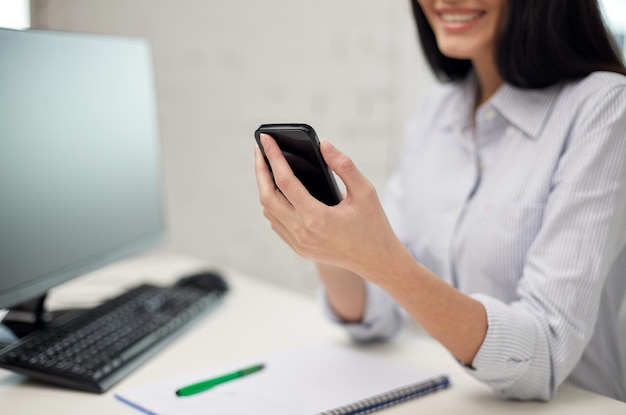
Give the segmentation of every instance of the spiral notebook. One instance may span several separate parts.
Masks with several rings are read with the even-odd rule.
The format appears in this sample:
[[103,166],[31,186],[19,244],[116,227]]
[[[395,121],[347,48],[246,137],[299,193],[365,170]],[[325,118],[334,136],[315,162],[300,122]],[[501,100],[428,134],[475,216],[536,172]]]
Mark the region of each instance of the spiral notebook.
[[[223,365],[138,387],[120,391],[114,395],[120,401],[148,414],[207,415],[358,415],[371,413],[448,387],[450,383],[448,377],[444,374],[422,371],[392,363],[367,354],[357,349],[333,344],[320,343],[306,346],[231,364]],[[185,385],[214,377],[241,367],[262,362],[266,367],[261,371],[220,385],[192,396],[177,397],[174,391]]]

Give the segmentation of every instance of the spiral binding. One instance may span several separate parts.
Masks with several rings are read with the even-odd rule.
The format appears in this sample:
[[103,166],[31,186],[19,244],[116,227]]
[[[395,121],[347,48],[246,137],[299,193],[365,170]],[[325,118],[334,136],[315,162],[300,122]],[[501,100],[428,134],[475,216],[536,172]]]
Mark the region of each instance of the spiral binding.
[[449,386],[449,380],[445,375],[427,382],[411,385],[384,393],[347,405],[327,411],[322,412],[314,415],[362,415],[371,413],[400,403],[409,400],[431,393]]

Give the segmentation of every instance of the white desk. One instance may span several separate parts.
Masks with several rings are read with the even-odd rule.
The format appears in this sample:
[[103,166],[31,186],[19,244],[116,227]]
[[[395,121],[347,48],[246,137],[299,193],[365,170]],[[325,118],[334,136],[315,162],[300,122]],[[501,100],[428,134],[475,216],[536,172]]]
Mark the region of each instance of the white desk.
[[[350,344],[345,334],[325,320],[318,305],[310,298],[231,272],[225,272],[232,289],[222,305],[104,395],[98,395],[68,390],[30,381],[18,375],[0,369],[0,414],[92,414],[121,414],[136,415],[140,413],[115,400],[113,393],[116,389],[148,383],[156,380],[229,361],[235,361],[292,346],[322,341]],[[374,355],[418,368],[447,372],[453,384],[450,388],[380,412],[386,415],[429,413],[458,415],[463,414],[558,414],[569,415],[594,413],[609,414],[626,414],[626,404],[566,385],[551,403],[501,401],[489,389],[466,374],[443,347],[416,329],[409,329],[394,341],[362,348]],[[140,280],[169,283],[182,274],[207,267],[204,263],[182,256],[157,256],[137,259],[113,266],[69,283],[51,294],[52,305],[65,306],[77,299],[92,299],[113,294],[121,287],[136,285]]]

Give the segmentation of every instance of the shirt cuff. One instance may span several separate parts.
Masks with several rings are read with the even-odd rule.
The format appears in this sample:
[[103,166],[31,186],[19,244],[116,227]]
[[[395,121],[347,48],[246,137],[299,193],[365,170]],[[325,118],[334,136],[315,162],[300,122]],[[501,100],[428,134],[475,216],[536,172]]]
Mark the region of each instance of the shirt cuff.
[[339,318],[332,308],[329,303],[324,289],[319,290],[319,297],[323,307],[325,315],[332,321],[345,328],[354,341],[361,342],[366,342],[390,338],[396,334],[403,326],[406,320],[405,315],[400,308],[384,290],[373,284],[366,282],[366,300],[364,314],[362,321],[357,323],[349,323]]
[[467,372],[472,376],[490,385],[499,396],[506,398],[531,398],[548,399],[552,395],[550,384],[550,361],[543,347],[539,347],[540,342],[537,325],[532,315],[525,310],[507,304],[483,294],[474,294],[473,298],[481,302],[487,314],[488,324],[487,334],[470,367],[466,367]]

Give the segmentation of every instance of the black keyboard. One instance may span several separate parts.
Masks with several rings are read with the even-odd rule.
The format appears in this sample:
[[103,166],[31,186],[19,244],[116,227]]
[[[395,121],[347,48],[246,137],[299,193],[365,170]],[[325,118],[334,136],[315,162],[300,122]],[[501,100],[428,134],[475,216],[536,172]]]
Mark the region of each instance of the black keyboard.
[[178,332],[196,318],[217,306],[228,287],[223,281],[215,280],[216,284],[200,286],[192,284],[182,284],[166,287],[150,285],[141,285],[57,325],[51,324],[35,331],[0,351],[0,367],[40,380],[80,390],[98,393],[106,391],[173,339]]

